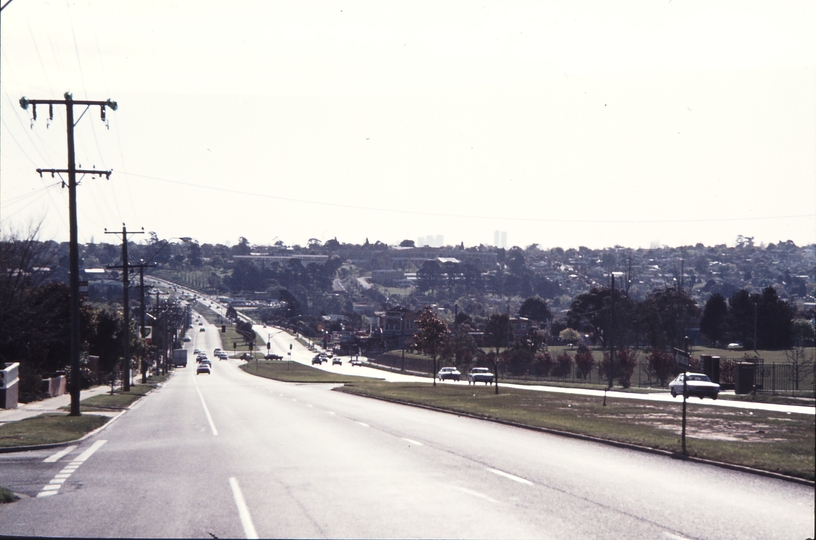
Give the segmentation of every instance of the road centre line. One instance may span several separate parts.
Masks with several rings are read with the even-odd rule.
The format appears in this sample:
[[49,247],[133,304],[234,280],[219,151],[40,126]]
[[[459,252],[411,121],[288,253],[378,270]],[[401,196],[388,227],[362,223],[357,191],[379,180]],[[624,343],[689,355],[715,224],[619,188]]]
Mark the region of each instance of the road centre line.
[[363,427],[371,427],[368,424],[358,421],[356,422]]
[[237,480],[235,477],[230,477],[229,480],[235,502],[238,509],[239,515],[244,531],[245,537],[251,539],[257,539],[258,536],[250,515],[249,511]]
[[57,461],[69,453],[77,448],[77,445],[72,445],[50,456],[43,461],[46,463],[52,463]]
[[498,470],[490,468],[487,468],[488,471],[492,473],[509,479],[523,484],[532,486],[533,483],[523,478]]
[[493,503],[498,503],[498,501],[486,495],[466,488],[459,486],[451,486],[454,488],[475,497],[486,500]]
[[218,436],[218,433],[211,416],[202,394],[196,381],[196,379],[194,379],[196,389],[200,398],[203,407],[207,418],[214,436]]

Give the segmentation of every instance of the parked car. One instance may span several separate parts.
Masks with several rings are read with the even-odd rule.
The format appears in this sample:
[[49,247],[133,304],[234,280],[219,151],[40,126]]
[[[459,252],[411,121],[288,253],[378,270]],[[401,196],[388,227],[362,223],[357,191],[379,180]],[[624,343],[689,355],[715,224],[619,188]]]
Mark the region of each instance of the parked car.
[[711,381],[707,375],[700,373],[688,372],[679,374],[674,380],[670,382],[669,386],[672,397],[679,395],[683,395],[684,387],[684,378],[685,376],[686,397],[690,397],[695,396],[700,398],[709,397],[716,400],[720,390],[720,385]]
[[469,384],[474,384],[478,382],[483,382],[486,384],[492,384],[494,381],[494,376],[492,372],[487,368],[483,367],[473,367],[468,373],[467,378]]
[[342,361],[340,357],[338,357],[334,356],[332,359],[332,365],[342,365]]
[[457,381],[461,380],[460,379],[461,374],[456,367],[442,367],[438,373],[437,377],[441,380],[451,379]]
[[209,364],[207,363],[200,363],[197,368],[196,373],[198,374],[205,373],[209,375],[210,373],[211,375],[211,369]]

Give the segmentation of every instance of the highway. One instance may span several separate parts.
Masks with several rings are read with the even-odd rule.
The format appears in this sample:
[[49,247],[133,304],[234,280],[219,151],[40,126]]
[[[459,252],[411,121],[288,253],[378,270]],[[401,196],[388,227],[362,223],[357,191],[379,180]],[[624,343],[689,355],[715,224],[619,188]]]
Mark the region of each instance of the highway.
[[[55,459],[56,449],[0,456],[0,484],[29,496],[13,504],[0,505],[0,535],[111,537],[215,537],[622,538],[757,538],[802,539],[814,536],[814,492],[813,487],[642,453],[333,392],[330,385],[290,384],[254,377],[239,370],[239,362],[213,360],[212,375],[196,375],[193,366],[177,370],[169,382],[99,433]],[[210,351],[221,344],[217,328],[207,325],[205,333],[194,329],[192,346]]]

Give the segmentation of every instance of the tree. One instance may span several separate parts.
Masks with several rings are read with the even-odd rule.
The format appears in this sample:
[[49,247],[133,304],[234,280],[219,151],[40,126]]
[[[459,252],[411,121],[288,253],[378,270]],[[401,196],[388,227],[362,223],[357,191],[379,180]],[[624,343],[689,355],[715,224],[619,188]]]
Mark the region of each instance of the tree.
[[431,295],[441,285],[443,273],[441,266],[436,260],[424,261],[423,266],[417,271],[417,286],[421,292],[431,291]]
[[519,310],[519,316],[527,318],[541,323],[545,323],[553,319],[552,313],[546,301],[538,296],[534,296],[526,299],[522,304]]
[[649,370],[658,380],[661,387],[666,385],[671,376],[674,363],[673,358],[668,352],[658,349],[652,349],[647,356]]
[[495,348],[495,354],[492,356],[493,360],[495,387],[496,385],[495,393],[498,394],[498,366],[500,350],[503,347],[508,348],[513,336],[508,314],[492,314],[486,324],[483,334],[484,343],[486,346]]
[[564,328],[558,335],[559,339],[572,345],[576,344],[580,339],[580,333],[572,328]]
[[413,240],[405,239],[398,245],[401,247],[406,248],[410,247],[411,248],[415,247],[415,241]]
[[413,337],[413,344],[417,349],[421,350],[426,354],[430,354],[433,362],[433,383],[436,387],[437,365],[437,358],[445,346],[450,332],[446,323],[428,306],[418,310],[415,325],[416,331]]
[[592,353],[586,345],[582,343],[579,346],[574,358],[578,377],[582,379],[586,379],[590,376],[595,363]]
[[700,323],[700,331],[702,335],[708,339],[710,343],[715,345],[723,340],[727,329],[728,307],[726,300],[720,293],[715,293],[709,299],[705,305]]

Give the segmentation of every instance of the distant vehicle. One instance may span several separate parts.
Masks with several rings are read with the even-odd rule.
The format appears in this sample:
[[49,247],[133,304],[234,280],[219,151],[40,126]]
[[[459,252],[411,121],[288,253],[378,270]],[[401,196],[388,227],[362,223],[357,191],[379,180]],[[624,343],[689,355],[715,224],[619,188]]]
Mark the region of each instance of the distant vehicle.
[[211,372],[210,365],[205,363],[201,363],[197,368],[196,373],[198,374],[205,373],[209,375]]
[[336,356],[332,358],[332,365],[342,365],[342,361],[340,357],[336,357]]
[[315,359],[319,359],[321,363],[324,362],[328,362],[329,358],[328,357],[325,353],[320,353],[315,356]]
[[196,348],[195,348],[193,352],[197,355],[201,353],[200,349]]
[[726,346],[727,350],[740,350],[743,348],[743,344],[738,342],[734,342],[736,343],[730,343]]
[[173,349],[172,360],[175,367],[186,367],[188,359],[188,353],[187,349]]
[[354,358],[350,361],[350,365],[353,366],[363,366],[363,361],[358,358]]
[[281,360],[284,358],[280,355],[274,354],[268,354],[263,357],[267,360]]
[[229,356],[226,352],[222,351],[220,351],[216,356],[221,360],[226,360],[230,357]]
[[185,336],[183,339],[183,342],[191,342],[191,338],[189,336]]
[[461,374],[456,367],[444,367],[440,369],[437,376],[441,380],[451,379],[459,382]]
[[487,368],[483,367],[473,367],[468,373],[467,378],[469,384],[474,384],[478,382],[483,382],[486,384],[492,384],[494,381],[494,376],[492,372]]
[[684,379],[684,374],[686,379],[686,397],[690,397],[695,396],[700,398],[709,397],[716,400],[720,390],[720,385],[711,381],[707,375],[700,373],[687,372],[686,374],[680,373],[674,380],[670,382],[669,386],[672,397],[679,395],[683,395]]
[[315,356],[312,360],[312,365],[322,365],[322,361],[320,357],[319,356]]
[[221,349],[219,348],[215,348],[214,351],[214,356],[218,356],[218,355],[221,351]]
[[201,327],[199,331],[201,332],[205,332],[207,330],[203,327]]

